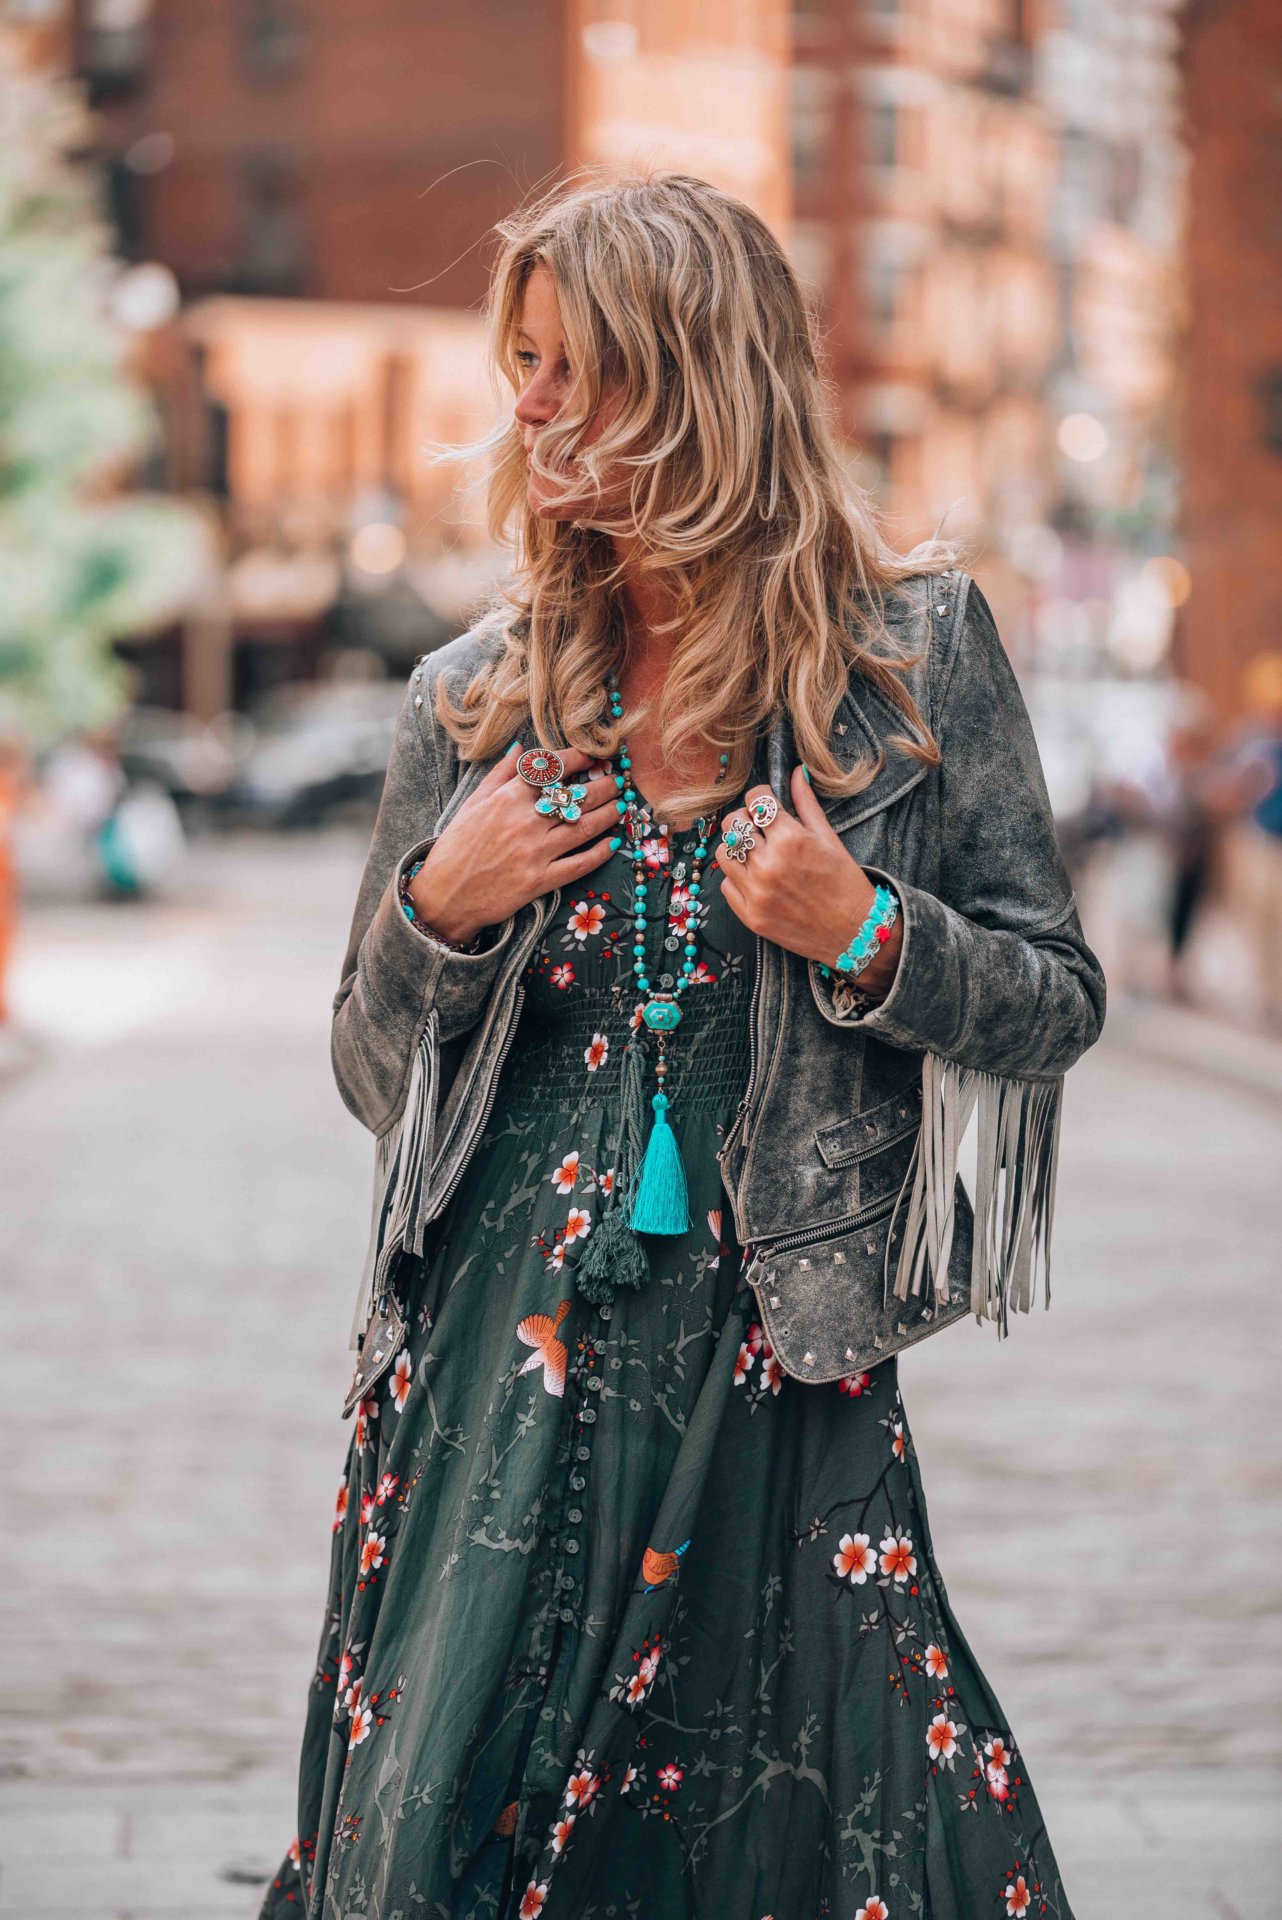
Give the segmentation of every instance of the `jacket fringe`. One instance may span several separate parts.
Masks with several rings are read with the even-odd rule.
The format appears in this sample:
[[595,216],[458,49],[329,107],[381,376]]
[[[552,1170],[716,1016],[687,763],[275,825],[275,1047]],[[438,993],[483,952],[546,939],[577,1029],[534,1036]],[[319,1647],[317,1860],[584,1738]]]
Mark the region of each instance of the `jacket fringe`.
[[[1010,1311],[1029,1311],[1035,1298],[1038,1266],[1043,1271],[1045,1305],[1050,1305],[1050,1244],[1064,1078],[1029,1082],[965,1068],[927,1052],[922,1065],[923,1110],[919,1134],[895,1208],[896,1215],[911,1184],[893,1290],[899,1300],[921,1295],[928,1271],[937,1304],[949,1302],[948,1268],[955,1228],[955,1198],[960,1148],[977,1109],[977,1159],[969,1307],[978,1317],[992,1319],[1005,1335]],[[888,1283],[891,1242],[888,1237],[885,1270]]]
[[355,1305],[349,1344],[356,1352],[386,1283],[392,1257],[411,1239],[413,1252],[421,1252],[423,1229],[419,1205],[437,1096],[438,1052],[436,1014],[433,1010],[418,1040],[401,1118],[376,1141],[372,1204],[369,1241]]

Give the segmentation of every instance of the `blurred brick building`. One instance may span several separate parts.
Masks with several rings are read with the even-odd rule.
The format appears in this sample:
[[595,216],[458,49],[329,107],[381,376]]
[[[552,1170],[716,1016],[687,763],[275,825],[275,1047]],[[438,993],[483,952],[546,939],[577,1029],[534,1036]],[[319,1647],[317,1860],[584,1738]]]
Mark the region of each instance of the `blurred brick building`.
[[1180,660],[1184,671],[1208,692],[1222,718],[1240,710],[1242,668],[1256,652],[1282,649],[1282,326],[1279,282],[1282,231],[1282,9],[1275,0],[1199,0],[1188,9],[1184,63],[1186,108],[1191,148],[1188,245],[1190,305],[1184,388],[1185,519],[1192,588]]

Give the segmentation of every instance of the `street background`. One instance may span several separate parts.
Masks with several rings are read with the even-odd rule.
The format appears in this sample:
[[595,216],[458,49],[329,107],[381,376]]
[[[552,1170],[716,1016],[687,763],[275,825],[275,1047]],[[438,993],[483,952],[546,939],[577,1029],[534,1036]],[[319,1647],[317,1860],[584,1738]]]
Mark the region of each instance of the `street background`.
[[1027,1752],[1078,1920],[1282,1917],[1282,1460],[1277,1361],[1282,1299],[1282,359],[1276,333],[1282,187],[1282,10],[1259,0],[753,0],[439,1],[341,0],[0,0],[0,1224],[8,1577],[0,1594],[0,1920],[246,1920],[294,1830],[293,1773],[321,1613],[372,1153],[329,1078],[329,1008],[401,689],[412,660],[459,633],[506,563],[484,529],[482,460],[443,465],[432,450],[482,436],[502,405],[481,372],[487,232],[527,195],[582,166],[679,165],[743,195],[777,228],[812,294],[852,479],[874,493],[901,548],[939,528],[964,541],[1027,695],[1086,928],[1111,982],[1108,1028],[1067,1085],[1051,1313],[1020,1317],[1009,1342],[969,1324],[901,1362],[940,1561],[958,1616]]

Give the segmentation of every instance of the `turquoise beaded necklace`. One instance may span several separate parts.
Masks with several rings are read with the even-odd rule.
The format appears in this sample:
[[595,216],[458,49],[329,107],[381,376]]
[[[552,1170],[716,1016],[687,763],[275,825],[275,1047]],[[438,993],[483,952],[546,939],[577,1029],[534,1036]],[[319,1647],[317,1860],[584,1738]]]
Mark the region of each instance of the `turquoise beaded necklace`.
[[[632,869],[632,973],[638,995],[624,1063],[623,1127],[615,1189],[622,1197],[597,1227],[575,1273],[579,1290],[592,1300],[609,1299],[617,1287],[641,1284],[649,1275],[648,1260],[637,1234],[679,1234],[690,1230],[687,1184],[676,1139],[668,1120],[668,1044],[682,1017],[680,999],[696,978],[698,911],[715,815],[702,815],[694,824],[690,876],[683,888],[692,906],[678,905],[669,867],[669,903],[665,921],[665,947],[682,951],[682,962],[669,988],[652,984],[646,954],[647,912],[650,894],[645,843],[650,824],[632,780],[632,762],[626,740],[619,740],[615,776],[622,833],[610,843],[614,851],[625,845]],[[644,1062],[637,1027],[642,1025],[655,1039],[655,1090],[650,1101],[654,1118],[643,1152]],[[606,684],[611,718],[617,723],[623,716],[622,696],[613,678]],[[722,752],[717,780],[724,780],[730,756]]]

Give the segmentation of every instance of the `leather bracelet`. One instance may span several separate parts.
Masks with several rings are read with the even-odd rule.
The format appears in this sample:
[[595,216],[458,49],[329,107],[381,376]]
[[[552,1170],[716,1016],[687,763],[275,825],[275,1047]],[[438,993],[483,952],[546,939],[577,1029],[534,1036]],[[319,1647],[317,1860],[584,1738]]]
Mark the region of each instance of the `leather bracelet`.
[[478,950],[481,937],[479,933],[468,942],[452,941],[420,918],[409,895],[410,885],[425,863],[421,858],[401,876],[398,890],[401,907],[405,916],[415,927],[420,934],[453,952],[464,954],[473,954]]

